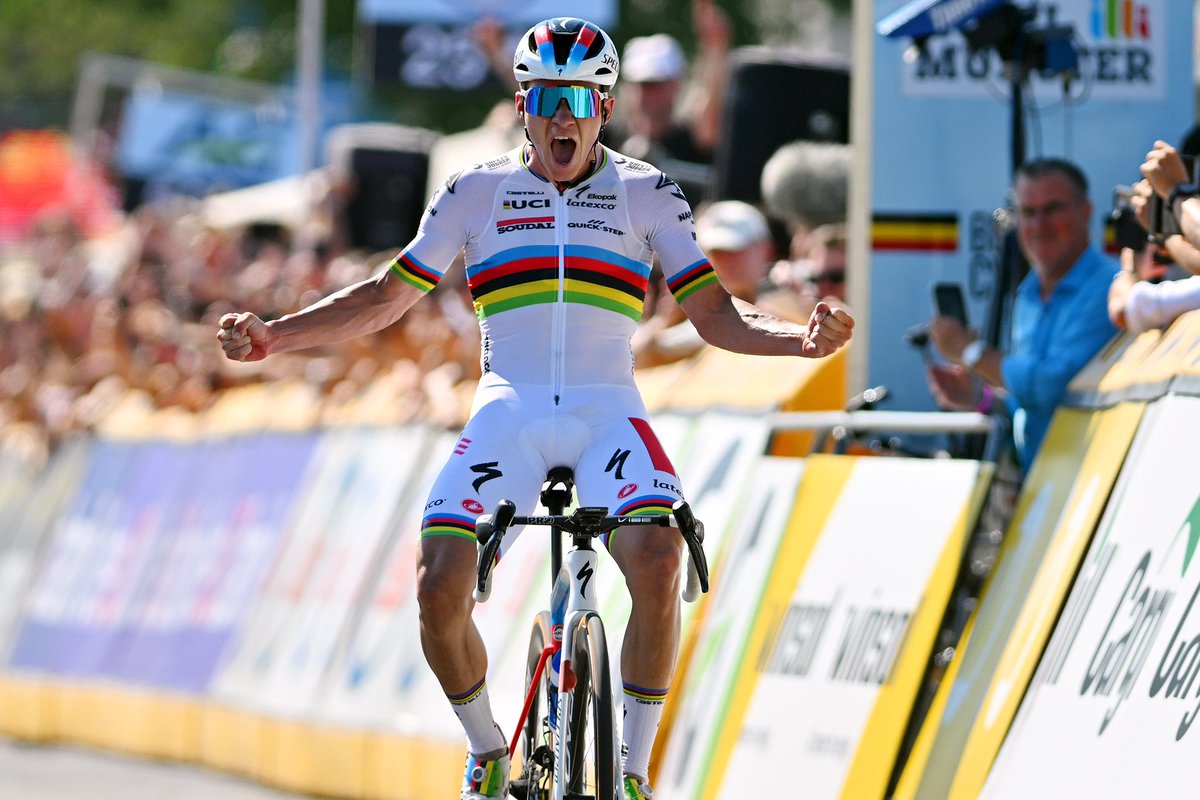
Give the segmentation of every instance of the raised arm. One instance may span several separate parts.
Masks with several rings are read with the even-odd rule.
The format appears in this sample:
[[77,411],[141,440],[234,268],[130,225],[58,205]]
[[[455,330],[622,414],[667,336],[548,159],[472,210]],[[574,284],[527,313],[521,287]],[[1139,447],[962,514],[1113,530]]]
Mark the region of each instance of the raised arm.
[[376,276],[351,285],[297,312],[266,323],[251,312],[231,313],[222,317],[217,335],[227,358],[236,361],[257,361],[275,353],[288,352],[342,341],[381,330],[395,322],[423,295],[423,291],[401,279],[389,266]]
[[811,358],[828,356],[847,343],[852,336],[854,320],[846,310],[821,302],[816,305],[807,324],[802,325],[782,320],[751,304],[733,297],[718,283],[713,283],[689,295],[680,305],[704,340],[714,346],[735,352],[757,355],[787,355]]

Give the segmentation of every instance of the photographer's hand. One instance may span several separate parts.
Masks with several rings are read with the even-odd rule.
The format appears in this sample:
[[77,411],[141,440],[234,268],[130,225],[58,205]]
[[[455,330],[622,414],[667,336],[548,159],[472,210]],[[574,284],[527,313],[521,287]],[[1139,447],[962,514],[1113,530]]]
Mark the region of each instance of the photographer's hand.
[[1189,182],[1191,178],[1178,151],[1166,142],[1159,140],[1147,155],[1146,160],[1141,166],[1141,173],[1159,196],[1166,199],[1177,184]]
[[931,322],[928,328],[929,341],[943,358],[954,363],[961,363],[964,348],[978,337],[976,333],[953,318],[944,316],[936,316]]
[[1153,223],[1150,214],[1150,197],[1154,190],[1146,179],[1133,184],[1130,204],[1134,211],[1138,222],[1147,232],[1151,232]]

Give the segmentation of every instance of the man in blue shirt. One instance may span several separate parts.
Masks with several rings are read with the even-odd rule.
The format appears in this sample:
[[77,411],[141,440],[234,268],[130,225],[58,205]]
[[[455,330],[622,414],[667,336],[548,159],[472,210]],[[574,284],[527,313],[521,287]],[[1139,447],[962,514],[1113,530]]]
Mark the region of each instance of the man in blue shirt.
[[1076,165],[1060,159],[1042,159],[1028,162],[1018,169],[1015,190],[1018,242],[1032,269],[1017,289],[1011,323],[1009,352],[1004,352],[980,340],[975,332],[951,318],[937,316],[930,325],[930,341],[950,364],[928,367],[929,387],[939,405],[949,408],[989,410],[993,396],[1002,396],[1012,414],[1014,437],[1022,467],[1027,470],[1034,459],[1055,410],[1071,378],[1118,332],[1107,316],[1107,292],[1119,265],[1089,244],[1089,224],[1092,210],[1086,178]]

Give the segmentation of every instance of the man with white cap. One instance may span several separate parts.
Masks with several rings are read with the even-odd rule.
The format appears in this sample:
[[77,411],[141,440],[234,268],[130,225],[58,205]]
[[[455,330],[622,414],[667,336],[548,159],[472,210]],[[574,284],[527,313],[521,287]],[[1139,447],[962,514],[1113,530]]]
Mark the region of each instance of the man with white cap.
[[[742,201],[727,200],[714,203],[703,208],[696,218],[696,241],[707,257],[721,283],[732,296],[748,303],[757,302],[759,290],[772,262],[774,247],[766,218],[756,207]],[[676,303],[663,301],[656,308],[654,314],[642,323],[633,338],[632,345],[637,365],[643,367],[654,366],[679,360],[694,355],[706,342]]]
[[730,27],[725,13],[710,0],[696,0],[693,5],[693,20],[699,46],[694,84],[698,91],[685,92],[689,69],[686,56],[678,41],[666,33],[661,33],[629,39],[622,53],[622,114],[613,126],[624,131],[614,137],[617,149],[630,156],[645,160],[666,171],[691,194],[708,183],[708,166],[712,163],[723,110],[726,63],[730,40]]

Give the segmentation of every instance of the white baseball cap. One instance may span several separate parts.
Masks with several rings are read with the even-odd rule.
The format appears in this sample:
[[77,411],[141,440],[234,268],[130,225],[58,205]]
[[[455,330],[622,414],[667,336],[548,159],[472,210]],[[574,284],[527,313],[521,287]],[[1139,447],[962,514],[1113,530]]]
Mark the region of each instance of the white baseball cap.
[[766,219],[760,211],[750,204],[735,199],[712,203],[696,219],[696,241],[703,250],[737,251],[770,239],[770,233]]
[[679,42],[668,34],[659,33],[650,36],[636,37],[628,41],[621,57],[621,76],[623,80],[638,83],[672,80],[681,76],[686,68],[686,60]]

